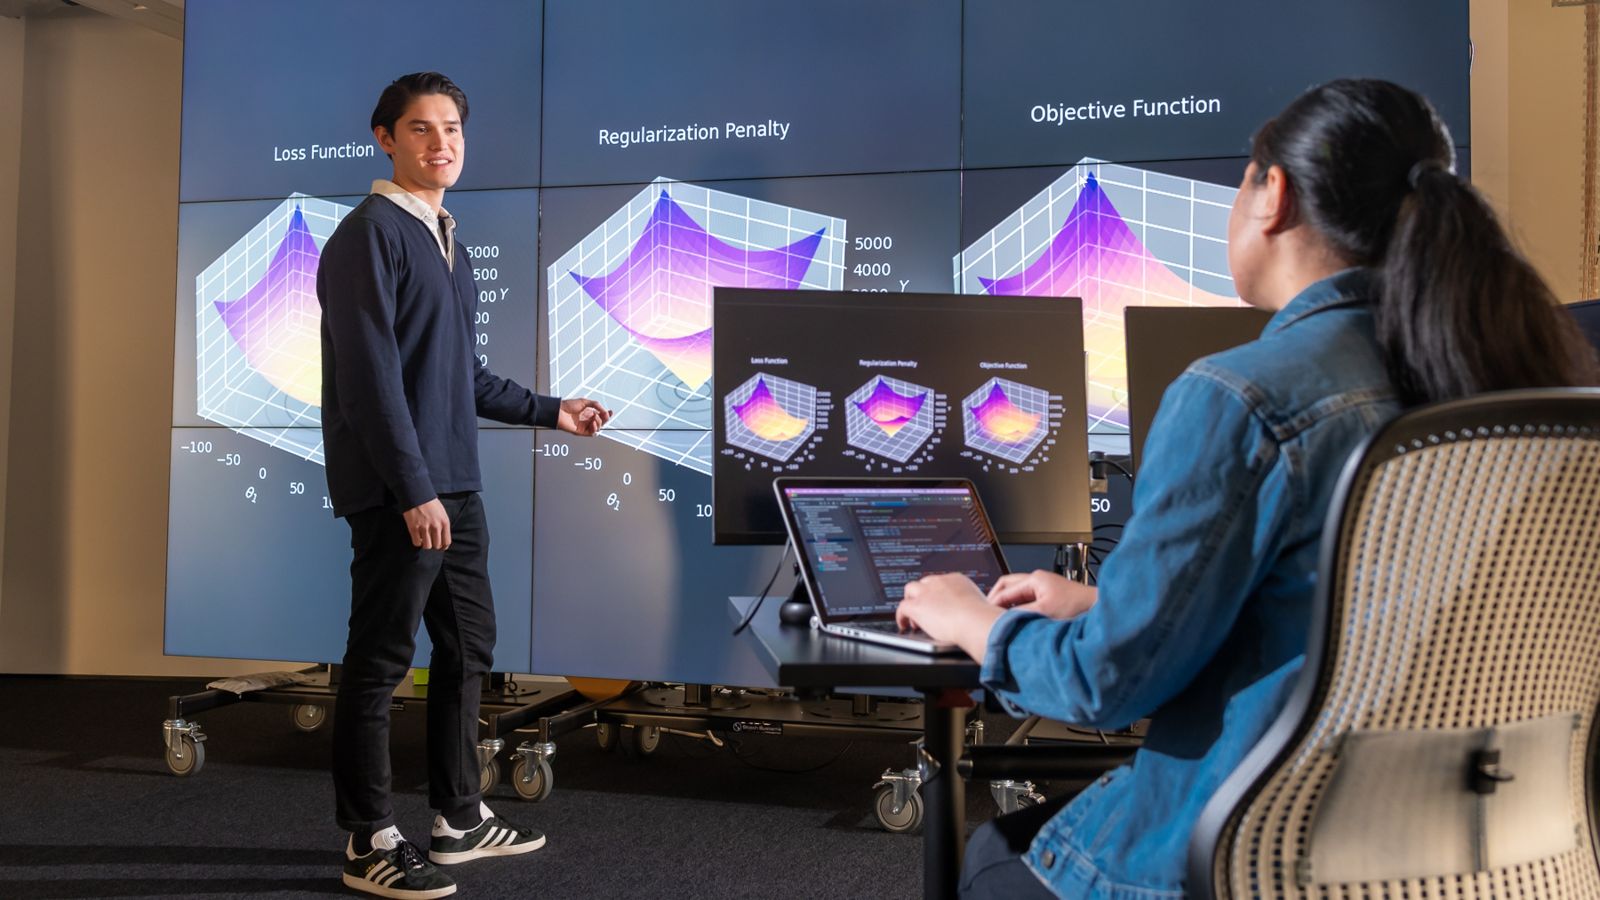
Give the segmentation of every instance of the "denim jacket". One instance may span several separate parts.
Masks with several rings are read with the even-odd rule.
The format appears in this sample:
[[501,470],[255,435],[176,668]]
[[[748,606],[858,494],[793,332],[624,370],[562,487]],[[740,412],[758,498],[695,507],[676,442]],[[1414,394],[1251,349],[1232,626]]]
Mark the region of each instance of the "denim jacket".
[[1168,388],[1150,431],[1134,491],[1134,514],[1098,573],[1099,601],[1088,613],[1067,622],[1019,610],[1008,611],[991,630],[982,680],[1011,709],[1094,727],[1122,727],[1147,716],[1151,721],[1146,741],[1130,762],[1100,778],[1043,827],[1024,858],[1026,865],[1061,897],[1144,898],[1183,896],[1188,839],[1204,805],[1280,711],[1303,663],[1320,542],[1335,483],[1357,443],[1400,410],[1375,335],[1370,305],[1377,291],[1374,273],[1353,268],[1314,283],[1273,316],[1259,340],[1198,361]]

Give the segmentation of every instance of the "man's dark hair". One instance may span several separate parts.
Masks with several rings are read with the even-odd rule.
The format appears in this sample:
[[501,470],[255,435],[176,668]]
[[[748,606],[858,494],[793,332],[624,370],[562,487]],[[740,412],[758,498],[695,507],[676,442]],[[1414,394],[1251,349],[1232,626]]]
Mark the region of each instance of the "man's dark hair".
[[461,123],[465,125],[468,118],[468,103],[465,93],[446,76],[437,72],[419,72],[401,76],[386,87],[378,100],[371,117],[371,128],[375,130],[382,126],[391,136],[400,117],[415,97],[441,93],[451,98],[457,107]]

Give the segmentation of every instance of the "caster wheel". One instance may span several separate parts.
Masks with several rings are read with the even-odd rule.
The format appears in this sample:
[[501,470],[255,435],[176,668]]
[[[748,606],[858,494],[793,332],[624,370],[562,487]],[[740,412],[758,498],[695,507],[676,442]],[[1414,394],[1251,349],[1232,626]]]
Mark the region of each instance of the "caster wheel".
[[327,707],[316,704],[296,704],[291,709],[291,721],[296,730],[305,733],[311,733],[319,730],[327,723]]
[[165,761],[170,773],[180,777],[187,777],[198,773],[203,768],[205,756],[203,744],[195,742],[191,737],[185,735],[180,737],[180,748],[176,754],[169,744],[165,756]]
[[1031,792],[1022,794],[1017,797],[1017,806],[1018,810],[1039,806],[1044,804],[1046,798],[1040,794]]
[[496,759],[491,759],[480,768],[480,791],[485,795],[489,794],[500,781],[501,773],[500,762]]
[[535,758],[531,760],[528,756],[520,756],[513,769],[511,783],[517,794],[521,799],[532,802],[539,802],[547,798],[553,790],[553,773],[550,765],[547,761]]
[[609,723],[597,723],[595,730],[595,735],[599,748],[604,752],[610,752],[617,749],[619,745],[619,726]]
[[886,830],[892,833],[910,833],[920,828],[924,817],[924,803],[919,793],[912,793],[908,801],[898,812],[894,812],[894,790],[892,786],[886,785],[878,789],[875,800],[874,811],[879,824]]
[[660,746],[661,734],[659,727],[653,726],[635,726],[623,738],[622,747],[625,754],[634,757],[645,757],[654,754]]

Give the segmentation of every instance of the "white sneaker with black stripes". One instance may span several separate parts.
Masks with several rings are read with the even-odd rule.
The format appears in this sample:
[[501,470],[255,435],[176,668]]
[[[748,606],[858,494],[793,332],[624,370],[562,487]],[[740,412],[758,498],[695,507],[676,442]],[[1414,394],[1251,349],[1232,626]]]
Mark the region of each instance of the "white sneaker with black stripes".
[[428,857],[434,864],[451,865],[486,857],[517,855],[539,849],[547,842],[544,834],[534,829],[515,824],[492,813],[486,804],[480,803],[481,822],[474,828],[464,831],[451,828],[442,815],[435,818]]

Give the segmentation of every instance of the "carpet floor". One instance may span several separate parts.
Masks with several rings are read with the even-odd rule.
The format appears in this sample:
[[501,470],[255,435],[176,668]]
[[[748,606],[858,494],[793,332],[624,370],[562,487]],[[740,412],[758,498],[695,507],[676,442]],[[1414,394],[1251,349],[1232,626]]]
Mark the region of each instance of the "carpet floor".
[[[302,734],[291,727],[288,706],[245,703],[197,716],[208,737],[206,766],[192,778],[173,777],[164,766],[161,730],[168,695],[199,690],[199,681],[0,677],[0,898],[356,896],[338,881],[344,836],[333,822],[329,728]],[[910,766],[913,752],[905,743],[749,736],[716,747],[699,740],[666,734],[657,753],[640,759],[601,750],[590,729],[561,738],[553,761],[554,792],[537,805],[523,801],[503,782],[489,799],[497,812],[545,831],[548,846],[527,856],[479,861],[449,869],[465,897],[911,898],[921,895],[921,840],[880,830],[872,814],[873,785],[885,769]],[[396,809],[402,831],[425,848],[432,815],[427,805],[422,706],[413,704],[395,715],[392,742]],[[970,785],[968,795],[969,828],[995,815],[986,785]],[[989,720],[989,741],[1002,739],[1009,722]]]

